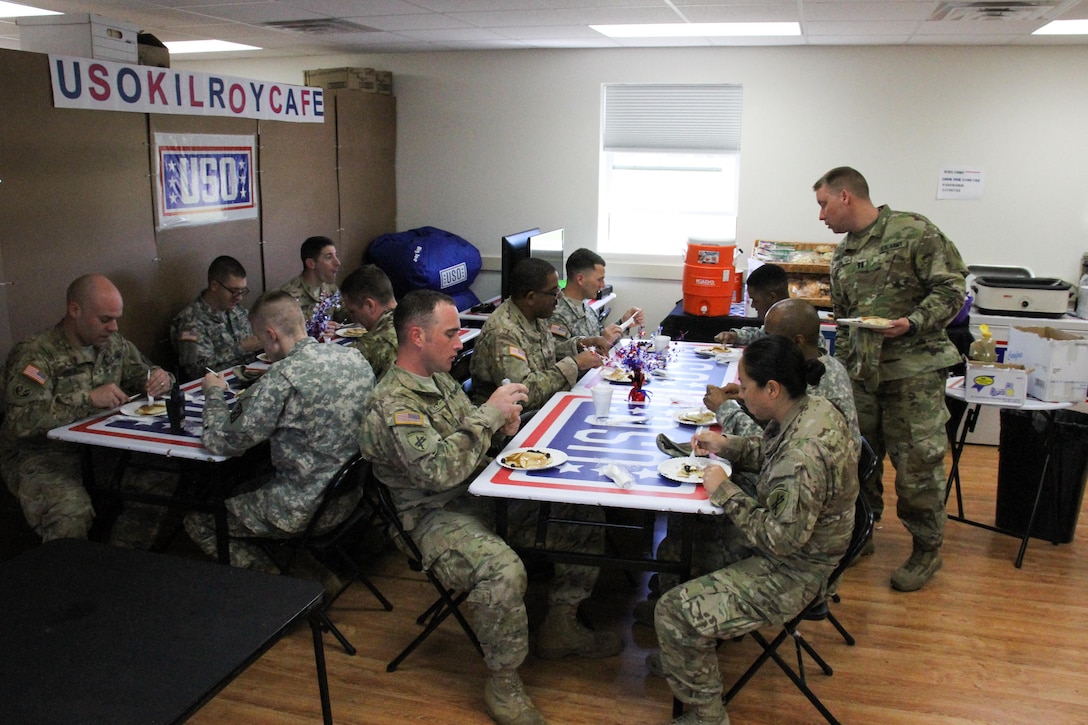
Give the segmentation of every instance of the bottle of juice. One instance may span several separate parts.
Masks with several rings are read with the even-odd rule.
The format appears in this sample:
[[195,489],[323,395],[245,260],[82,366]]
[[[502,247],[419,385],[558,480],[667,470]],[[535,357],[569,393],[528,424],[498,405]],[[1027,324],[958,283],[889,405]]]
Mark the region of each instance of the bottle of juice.
[[992,338],[992,334],[987,324],[981,324],[980,327],[982,338],[973,342],[969,349],[969,358],[973,361],[988,363],[993,363],[997,362],[996,348]]

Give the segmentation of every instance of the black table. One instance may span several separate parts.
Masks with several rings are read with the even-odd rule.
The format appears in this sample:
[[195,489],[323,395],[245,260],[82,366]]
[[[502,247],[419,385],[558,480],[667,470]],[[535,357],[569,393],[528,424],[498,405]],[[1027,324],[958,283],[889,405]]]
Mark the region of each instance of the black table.
[[185,721],[301,620],[310,617],[324,723],[332,723],[321,633],[313,616],[322,601],[323,587],[314,582],[70,539],[49,542],[0,565],[0,721],[25,725],[131,724],[176,723]]
[[713,342],[714,336],[723,331],[741,327],[762,325],[762,321],[758,318],[728,315],[724,316],[704,316],[694,315],[684,312],[682,299],[676,305],[666,318],[661,321],[661,334],[669,336],[674,340],[681,340],[691,342]]

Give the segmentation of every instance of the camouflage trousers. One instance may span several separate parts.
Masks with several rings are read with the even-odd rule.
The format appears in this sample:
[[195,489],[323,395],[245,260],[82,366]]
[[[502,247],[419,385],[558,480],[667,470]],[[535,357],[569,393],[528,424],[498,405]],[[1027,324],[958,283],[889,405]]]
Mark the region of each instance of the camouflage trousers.
[[[14,455],[4,455],[0,471],[9,489],[19,501],[27,523],[41,538],[43,542],[59,538],[87,538],[96,514],[90,496],[84,487],[81,456],[77,445],[56,444],[23,450]],[[110,543],[133,548],[151,548],[166,509],[155,505],[126,503],[110,529]],[[169,494],[178,481],[175,475],[140,468],[139,462],[146,457],[134,453],[122,481],[122,489],[150,493]],[[102,464],[116,462],[116,455],[102,456]]]
[[[691,577],[698,576],[721,569],[751,555],[750,542],[727,515],[695,515],[691,524],[692,548]],[[681,514],[669,514],[667,518],[667,533],[658,546],[656,555],[657,559],[673,561],[679,560],[681,553],[680,531],[683,524]],[[735,471],[731,478],[742,490],[754,497],[756,477],[749,472]],[[680,576],[663,572],[658,574],[658,592],[664,592],[680,583]]]
[[708,704],[722,697],[723,690],[718,662],[717,640],[737,637],[764,626],[780,624],[794,616],[819,593],[832,569],[823,567],[808,573],[786,570],[774,560],[756,554],[714,572],[683,583],[662,595],[655,608],[655,627],[659,643],[663,668],[672,691],[683,702],[695,705]]
[[887,452],[896,471],[895,490],[898,498],[897,513],[904,526],[924,548],[933,549],[941,546],[946,519],[944,496],[946,477],[944,458],[947,448],[946,422],[949,417],[944,398],[946,373],[944,369],[903,379],[881,382],[874,393],[867,392],[858,381],[854,381],[854,397],[861,433],[869,443],[879,462],[877,472],[868,483],[861,483],[878,521],[883,511],[883,459]]
[[[276,512],[267,510],[257,492],[273,475],[269,474],[248,480],[233,490],[234,495],[227,500],[226,520],[230,537],[258,536],[272,538],[288,538],[295,533],[281,523],[277,525]],[[215,558],[219,555],[214,514],[191,512],[184,518],[184,528],[191,539],[206,555]],[[258,546],[248,542],[231,540],[229,544],[230,562],[232,566],[279,574],[279,568]]]
[[[523,563],[511,547],[493,531],[494,502],[490,500],[465,497],[422,516],[410,534],[423,555],[425,563],[446,586],[470,592],[466,601],[488,668],[494,671],[516,669],[528,653],[528,622],[524,598],[528,578]],[[590,596],[599,574],[599,568],[556,564],[554,578],[549,582],[548,603],[576,605]],[[546,543],[552,549],[590,553],[604,553],[603,530],[598,527],[570,525],[551,525]],[[509,508],[509,529],[513,545],[526,545],[534,539],[536,504],[520,503]],[[599,508],[553,505],[553,514],[585,520],[604,520]]]

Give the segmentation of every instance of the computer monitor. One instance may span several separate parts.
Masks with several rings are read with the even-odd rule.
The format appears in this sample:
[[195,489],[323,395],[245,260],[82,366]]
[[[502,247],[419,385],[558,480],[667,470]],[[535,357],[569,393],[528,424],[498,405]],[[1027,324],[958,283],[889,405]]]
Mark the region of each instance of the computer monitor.
[[513,268],[522,260],[530,257],[530,238],[540,234],[540,228],[533,228],[518,233],[502,236],[501,274],[501,300],[509,298]]
[[561,228],[538,234],[530,238],[531,257],[545,260],[552,264],[561,280],[565,278],[564,259],[564,230]]

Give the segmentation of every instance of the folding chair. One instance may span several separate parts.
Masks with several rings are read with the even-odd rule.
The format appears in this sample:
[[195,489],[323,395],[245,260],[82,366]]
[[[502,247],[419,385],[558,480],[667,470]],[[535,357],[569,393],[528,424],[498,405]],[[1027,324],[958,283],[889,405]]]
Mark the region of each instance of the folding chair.
[[343,592],[356,580],[362,582],[380,602],[386,611],[392,610],[392,605],[362,572],[359,565],[347,550],[346,545],[350,540],[350,535],[362,523],[371,523],[373,519],[360,500],[359,505],[342,521],[329,530],[319,533],[320,522],[326,511],[336,502],[359,491],[368,476],[370,464],[357,453],[340,467],[323,492],[318,506],[303,532],[291,539],[254,536],[231,536],[232,540],[254,544],[270,558],[284,576],[291,574],[300,554],[307,551],[326,567],[330,552],[334,552],[348,565],[351,576],[335,594],[328,595],[317,613],[323,630],[330,633],[337,639],[348,655],[356,655],[356,650],[328,617],[327,612]]
[[[813,609],[825,605],[824,596],[817,596],[800,613],[784,624],[781,632],[770,643],[758,630],[747,633],[762,647],[763,652],[723,697],[724,704],[730,702],[740,690],[756,673],[768,659],[772,659],[786,674],[831,725],[838,725],[838,721],[807,685],[804,669],[804,652],[808,654],[819,666],[825,675],[832,676],[833,670],[804,638],[798,630],[798,626]],[[829,577],[828,586],[834,585],[853,560],[857,558],[865,542],[872,532],[873,524],[873,514],[865,495],[859,492],[855,505],[855,521],[852,535],[847,551]],[[798,662],[796,671],[776,652],[787,637],[793,637]],[[847,642],[853,644],[852,637]]]
[[372,470],[366,481],[366,497],[378,516],[387,526],[397,546],[408,558],[410,569],[422,571],[438,593],[438,599],[415,620],[425,629],[387,665],[387,672],[392,672],[447,618],[452,614],[482,657],[483,650],[473,629],[459,608],[468,596],[468,592],[460,592],[445,586],[431,570],[424,566],[422,554],[414,541],[402,526],[389,488],[374,476]]
[[[861,449],[858,462],[858,477],[859,483],[862,487],[876,473],[878,461],[871,447],[863,436],[861,442]],[[825,607],[809,612],[808,620],[815,621],[828,620],[840,634],[847,645],[854,646],[856,641],[830,610]],[[842,600],[837,592],[830,596],[831,601],[837,604]]]

